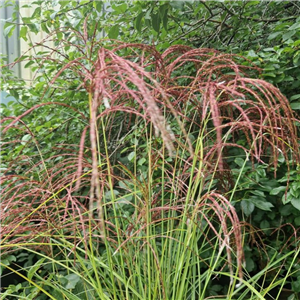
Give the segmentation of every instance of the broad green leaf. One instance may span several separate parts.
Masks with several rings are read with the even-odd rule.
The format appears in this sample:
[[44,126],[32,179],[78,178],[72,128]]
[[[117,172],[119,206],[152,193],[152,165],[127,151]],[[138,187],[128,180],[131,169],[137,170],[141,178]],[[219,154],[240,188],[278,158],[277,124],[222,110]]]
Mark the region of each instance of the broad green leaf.
[[255,268],[255,264],[253,260],[249,257],[246,257],[246,269],[248,272],[252,272]]
[[158,13],[154,14],[152,14],[152,23],[153,29],[157,32],[159,32],[160,28],[161,19]]
[[30,66],[35,64],[35,61],[31,60],[23,67],[25,68],[29,68]]
[[138,32],[141,32],[142,21],[143,15],[144,17],[144,12],[141,12],[137,17],[135,21],[135,26]]
[[291,195],[296,198],[300,198],[300,189],[299,182],[296,181],[292,183],[290,189]]
[[270,227],[270,223],[266,220],[262,220],[264,221],[260,222],[260,228],[263,229],[269,229]]
[[[299,293],[300,293],[300,276],[298,276],[297,279],[292,281],[292,289],[294,293]],[[288,298],[288,300],[296,299],[295,298],[295,294],[293,294],[294,297]]]
[[275,38],[280,35],[282,35],[282,32],[276,32],[271,34],[270,34],[268,38],[270,40],[274,39]]
[[131,161],[132,161],[135,156],[136,156],[136,152],[132,151],[134,152],[131,152],[128,156],[128,160]]
[[277,77],[277,75],[273,73],[263,73],[262,76],[267,77],[275,77],[273,78]]
[[298,198],[293,198],[291,201],[291,203],[296,209],[300,211],[300,199]]
[[300,51],[298,51],[294,54],[293,61],[294,66],[299,67],[300,65]]
[[289,203],[291,201],[292,197],[290,191],[287,192],[287,193],[283,195],[282,199],[282,203],[285,204]]
[[242,167],[244,164],[245,160],[241,158],[237,157],[239,158],[235,158],[234,161],[239,167]]
[[57,31],[57,38],[58,40],[62,40],[63,36],[63,33],[61,31]]
[[300,102],[294,102],[296,103],[291,103],[290,106],[293,110],[300,110]]
[[108,34],[109,38],[114,39],[116,39],[118,37],[119,33],[119,25],[117,24],[113,26],[112,25],[111,29],[110,29]]
[[31,24],[27,24],[29,28],[29,30],[36,34],[38,34],[40,30],[39,29],[39,24],[35,23],[33,24],[32,22]]
[[289,26],[289,30],[293,30],[298,29],[300,28],[300,23],[297,23],[293,24],[290,28]]
[[[69,4],[69,1],[61,1],[59,2],[60,6],[61,9],[65,7],[65,6]],[[94,1],[97,2],[99,1]]]
[[274,66],[269,66],[265,68],[264,67],[264,71],[275,71],[275,70]]
[[34,12],[31,16],[33,18],[37,17],[37,18],[41,16],[41,7],[40,6],[36,8]]
[[10,37],[12,34],[16,26],[17,25],[10,25],[6,27],[5,27],[3,32],[4,36],[6,36]]
[[284,42],[285,41],[287,40],[296,34],[297,31],[296,30],[292,30],[290,31],[289,31],[284,34],[283,34],[282,38]]
[[124,3],[120,5],[114,5],[112,6],[116,13],[121,14],[125,12],[126,12],[126,11],[128,7],[126,3]]
[[279,186],[281,187],[277,187],[273,189],[270,191],[270,195],[277,195],[281,192],[286,190],[286,187],[284,186]]
[[167,31],[168,25],[168,14],[169,4],[167,3],[159,7],[159,14],[163,24],[164,29]]
[[272,203],[268,202],[265,200],[261,200],[254,198],[250,197],[252,198],[250,199],[253,204],[258,208],[265,211],[271,211],[271,208],[275,206]]
[[241,208],[243,212],[246,216],[248,216],[253,212],[255,207],[253,203],[248,200],[242,200],[240,204],[241,206]]
[[141,158],[140,160],[139,158],[138,165],[143,165],[146,161],[146,159],[145,158]]
[[168,3],[165,4],[160,6],[158,11],[160,15],[160,16],[162,19],[165,15],[168,9],[169,5]]
[[81,279],[79,275],[72,273],[74,274],[69,274],[65,276],[65,279],[69,280],[68,281],[67,285],[64,287],[67,289],[74,289],[76,285]]
[[286,205],[285,205],[278,210],[280,210],[280,214],[283,216],[287,216],[293,213],[294,209],[294,207],[292,205],[288,204]]
[[248,57],[252,57],[255,58],[259,56],[252,50],[250,50],[247,54]]
[[29,40],[27,38],[27,32],[28,28],[27,26],[23,26],[20,30],[19,34],[20,38],[24,39],[25,41]]
[[264,192],[259,190],[252,190],[251,193],[253,194],[261,197],[264,198],[265,196]]
[[[93,7],[99,12],[101,12],[103,8],[103,1],[93,1]],[[63,1],[66,2],[68,1]]]
[[291,101],[296,100],[300,98],[300,94],[295,94],[297,95],[293,95],[290,99]]
[[300,215],[298,218],[297,216],[294,220],[295,225],[300,226]]

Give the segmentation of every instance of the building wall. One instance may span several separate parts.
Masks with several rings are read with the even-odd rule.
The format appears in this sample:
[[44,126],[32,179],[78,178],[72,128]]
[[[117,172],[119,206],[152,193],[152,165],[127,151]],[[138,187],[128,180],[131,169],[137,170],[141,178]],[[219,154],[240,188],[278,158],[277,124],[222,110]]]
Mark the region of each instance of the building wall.
[[[30,47],[29,44],[34,45],[43,41],[47,37],[47,33],[41,31],[37,34],[28,31],[27,36],[27,41],[19,38],[20,30],[22,27],[23,22],[22,17],[30,17],[34,12],[37,7],[38,6],[31,3],[34,1],[28,0],[19,0],[17,1],[10,1],[17,5],[18,9],[17,20],[17,24],[19,24],[11,37],[5,37],[1,33],[1,42],[2,46],[1,53],[7,55],[8,63],[13,63],[16,59],[22,55],[34,56],[37,52],[47,50],[42,47]],[[29,69],[24,67],[28,62],[28,60],[14,66],[13,69],[17,76],[24,79],[29,86],[33,79],[36,74]],[[10,20],[14,11],[13,5],[8,7],[1,7],[1,19]],[[48,42],[43,44],[53,47],[53,42]],[[1,31],[3,34],[3,28],[4,24],[1,24]]]
[[[10,63],[14,62],[14,60],[20,56],[19,30],[19,26],[16,26],[16,28],[13,33],[11,37],[8,37],[10,38],[4,36],[4,27],[5,23],[4,22],[0,22],[1,42],[1,49],[0,47],[1,56],[3,55],[7,57],[7,62]],[[14,11],[14,9],[13,5],[4,7],[4,3],[5,2],[1,1],[0,15],[0,19],[9,21],[12,20],[12,16]],[[13,68],[14,71],[17,76],[21,76],[21,70],[19,65],[15,65]],[[15,22],[19,23],[19,17]],[[18,3],[18,0],[14,2]]]

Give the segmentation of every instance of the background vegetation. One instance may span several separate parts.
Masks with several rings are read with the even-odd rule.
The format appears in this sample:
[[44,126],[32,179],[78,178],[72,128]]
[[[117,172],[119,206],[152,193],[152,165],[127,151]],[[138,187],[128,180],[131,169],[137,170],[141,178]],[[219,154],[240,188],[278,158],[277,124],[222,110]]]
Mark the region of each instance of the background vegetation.
[[[35,1],[36,9],[30,18],[21,18],[20,35],[36,51],[32,57],[25,53],[16,63],[23,61],[36,75],[30,86],[14,76],[2,58],[2,88],[19,101],[1,105],[2,120],[1,171],[2,190],[1,247],[2,299],[266,299],[297,299],[300,289],[299,254],[300,195],[298,112],[300,108],[299,80],[300,8],[297,2],[237,1],[106,1]],[[31,45],[30,34],[42,31],[49,35],[41,44],[52,41],[54,46],[40,52],[37,44]],[[6,20],[4,34],[10,36],[16,28],[15,20]],[[1,5],[16,5],[9,0]]]

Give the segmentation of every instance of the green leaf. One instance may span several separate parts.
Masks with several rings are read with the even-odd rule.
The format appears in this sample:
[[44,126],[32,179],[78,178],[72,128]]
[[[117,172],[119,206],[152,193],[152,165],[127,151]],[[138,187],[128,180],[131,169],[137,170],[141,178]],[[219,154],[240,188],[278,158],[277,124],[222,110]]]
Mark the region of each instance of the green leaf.
[[[293,292],[298,293],[300,293],[300,277],[297,277],[297,280],[294,280],[292,283],[292,288]],[[295,299],[295,297],[294,297],[290,299]]]
[[260,222],[260,228],[263,229],[269,229],[270,227],[270,223],[266,220],[264,220]]
[[289,28],[288,30],[292,30],[299,29],[300,27],[300,23],[296,23],[294,24],[290,27]]
[[47,33],[51,33],[50,32],[48,28],[46,23],[41,23],[41,29]]
[[277,75],[273,73],[265,73],[263,74],[262,75],[262,76],[267,77],[277,77]]
[[41,266],[43,263],[45,259],[46,258],[42,258],[36,262],[33,266],[31,266],[28,272],[28,276],[27,274],[29,280],[31,280],[36,272]]
[[295,225],[300,226],[300,215],[298,218],[297,216],[294,220]]
[[157,32],[159,32],[160,28],[161,19],[158,13],[154,14],[152,14],[152,23],[153,29]]
[[141,12],[137,17],[135,21],[135,27],[139,33],[140,32],[141,32],[142,21],[143,15],[144,17],[144,12]]
[[69,4],[69,2],[67,1],[61,1],[59,2],[60,6],[60,9],[64,8],[65,6]]
[[297,95],[293,95],[290,99],[290,101],[292,101],[296,100],[300,98],[300,94],[295,94]]
[[282,199],[282,203],[285,204],[289,203],[290,202],[292,198],[291,193],[289,190],[287,193],[283,195]]
[[245,160],[241,158],[237,157],[239,158],[235,158],[234,161],[239,167],[242,167],[244,164]]
[[36,34],[38,34],[40,30],[39,29],[39,24],[35,23],[34,24],[30,23],[32,24],[27,24],[30,30],[31,31]]
[[166,31],[167,31],[168,15],[169,4],[167,3],[159,7],[159,12],[158,10],[160,18],[163,22],[163,26]]
[[[101,12],[103,8],[103,1],[93,1],[93,7],[99,12]],[[69,3],[67,1],[63,1],[65,2]]]
[[117,24],[113,26],[110,29],[108,34],[109,38],[114,39],[116,39],[118,37],[119,33],[119,25]]
[[23,26],[20,30],[20,34],[19,32],[20,38],[23,38],[26,42],[28,40],[27,37],[27,33],[28,27],[27,26]]
[[259,190],[252,190],[251,193],[253,194],[261,197],[264,198],[265,196],[264,192]]
[[240,204],[241,206],[241,208],[243,212],[246,216],[248,216],[253,212],[255,207],[253,203],[248,200],[242,200]]
[[252,57],[255,58],[259,56],[252,50],[250,50],[247,54],[248,57]]
[[282,38],[284,42],[285,41],[292,37],[292,36],[296,34],[297,31],[296,30],[293,30],[289,31],[284,34],[283,34]]
[[63,36],[63,33],[61,31],[57,31],[57,38],[58,40],[62,40]]
[[158,11],[160,15],[160,16],[162,19],[165,15],[167,10],[168,10],[169,4],[167,3],[165,4],[160,6]]
[[296,209],[300,211],[300,199],[298,198],[293,198],[291,201],[291,203]]
[[293,110],[300,110],[300,102],[294,102],[296,103],[291,103],[290,106]]
[[143,165],[146,161],[146,159],[145,158],[141,158],[140,160],[139,158],[138,165],[142,166],[140,165]]
[[168,25],[167,27],[168,23],[168,10],[166,10],[165,14],[162,19],[163,23],[163,26],[166,31],[168,30]]
[[258,208],[265,211],[271,211],[271,208],[275,206],[272,203],[268,202],[265,200],[261,200],[251,197],[250,199],[253,204]]
[[285,205],[278,210],[280,210],[280,214],[285,217],[293,213],[294,209],[292,205],[288,204],[286,205]]
[[281,186],[276,188],[275,188],[270,191],[270,195],[277,195],[281,192],[286,190],[286,187],[285,186]]
[[268,38],[270,40],[274,39],[275,38],[280,35],[282,35],[282,32],[276,32],[271,34],[270,34]]
[[65,287],[67,289],[74,289],[76,285],[81,279],[79,275],[75,274],[69,274],[65,276],[66,277],[64,278],[68,280],[68,282]]
[[10,25],[6,27],[5,26],[3,33],[6,38],[6,36],[10,37],[12,34],[16,26],[17,25]]
[[135,156],[136,156],[136,152],[132,151],[134,152],[131,152],[128,156],[128,160],[131,161],[132,161]]
[[116,6],[118,5],[114,5],[112,6],[116,13],[121,14],[125,12],[126,12],[126,11],[128,7],[126,3],[123,3],[123,4]]
[[255,268],[255,264],[253,260],[249,257],[246,257],[246,269],[248,272],[252,272]]

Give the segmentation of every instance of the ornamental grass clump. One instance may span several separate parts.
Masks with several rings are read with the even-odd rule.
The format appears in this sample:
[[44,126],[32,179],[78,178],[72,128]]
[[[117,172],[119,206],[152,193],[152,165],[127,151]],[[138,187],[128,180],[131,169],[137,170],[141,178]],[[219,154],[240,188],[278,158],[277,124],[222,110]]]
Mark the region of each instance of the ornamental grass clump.
[[[276,170],[279,154],[288,160],[299,161],[299,155],[295,119],[286,99],[275,87],[260,79],[250,78],[246,74],[256,74],[257,70],[244,59],[209,49],[194,49],[179,45],[171,47],[161,54],[152,46],[95,40],[95,32],[88,37],[86,21],[83,33],[62,28],[60,32],[72,34],[72,39],[57,39],[54,33],[41,43],[54,39],[58,46],[40,58],[33,58],[39,66],[46,67],[48,82],[37,78],[43,89],[37,103],[17,116],[3,117],[2,122],[2,148],[6,170],[1,179],[2,192],[1,241],[2,255],[17,257],[21,253],[33,254],[36,262],[29,268],[14,269],[7,262],[7,268],[16,273],[22,272],[24,281],[21,287],[7,288],[4,294],[11,297],[26,296],[28,300],[42,294],[51,299],[204,299],[219,293],[220,299],[240,295],[257,297],[263,299],[257,288],[250,285],[244,267],[244,224],[237,214],[233,197],[238,182],[234,182],[228,160],[228,151],[233,148],[239,148],[245,159],[264,164],[266,157],[272,156],[271,162]],[[48,132],[34,129],[32,113],[42,114],[45,108],[66,117],[59,120],[51,138],[58,135],[57,144],[45,148]],[[67,119],[71,127],[66,138],[72,140],[68,144],[62,139]],[[80,102],[64,96],[69,95],[69,88],[73,96],[80,95]],[[281,258],[270,264],[270,268],[282,262]]]

